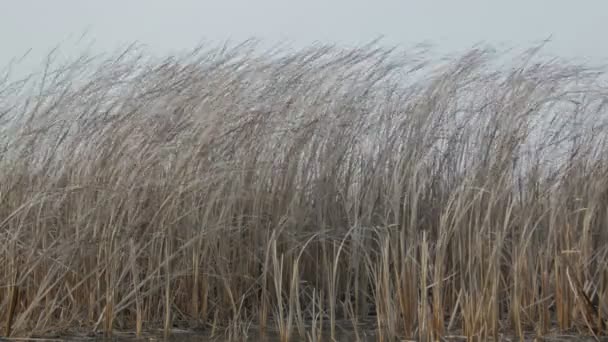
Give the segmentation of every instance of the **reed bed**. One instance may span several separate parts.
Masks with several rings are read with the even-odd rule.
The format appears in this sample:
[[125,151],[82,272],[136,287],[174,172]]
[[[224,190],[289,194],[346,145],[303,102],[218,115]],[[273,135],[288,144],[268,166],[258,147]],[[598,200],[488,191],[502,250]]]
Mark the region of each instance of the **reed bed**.
[[111,56],[84,56],[66,63],[56,63],[51,54],[41,73],[19,81],[5,77],[0,85],[1,142],[0,169],[0,321],[5,336],[40,336],[81,332],[106,333],[128,330],[139,335],[149,330],[197,329],[239,340],[256,331],[278,331],[283,341],[301,337],[313,342],[336,336],[340,322],[349,322],[358,333],[360,324],[370,321],[379,341],[402,339],[433,340],[453,333],[474,340],[498,339],[502,334],[541,336],[559,331],[598,336],[606,334],[608,279],[608,138],[607,86],[604,69],[538,57],[539,46],[515,55],[480,47],[450,58],[435,58],[425,49],[380,48],[375,43],[349,48],[317,44],[301,50],[262,50],[254,40],[234,45],[203,46],[185,54],[154,60],[136,46]]

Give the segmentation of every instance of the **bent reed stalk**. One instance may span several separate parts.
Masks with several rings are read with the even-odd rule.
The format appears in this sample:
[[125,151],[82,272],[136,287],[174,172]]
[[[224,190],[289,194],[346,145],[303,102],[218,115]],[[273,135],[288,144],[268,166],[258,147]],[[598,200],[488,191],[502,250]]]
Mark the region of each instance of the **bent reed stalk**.
[[176,328],[204,328],[239,340],[251,329],[278,330],[282,341],[298,336],[316,341],[324,334],[336,337],[336,325],[351,321],[356,332],[376,328],[378,340],[390,341],[396,337],[433,340],[450,333],[481,340],[505,334],[547,333],[577,329],[579,333],[605,334],[608,225],[607,94],[603,69],[537,58],[538,47],[508,59],[490,49],[478,48],[448,59],[432,59],[427,51],[380,48],[373,43],[355,48],[317,45],[297,51],[262,51],[252,40],[235,46],[201,47],[189,54],[154,61],[134,46],[108,59],[83,57],[59,66],[50,58],[42,73],[25,80],[0,82],[1,143],[0,172],[0,305],[2,332],[15,337],[56,333],[134,331],[162,329],[167,336]]

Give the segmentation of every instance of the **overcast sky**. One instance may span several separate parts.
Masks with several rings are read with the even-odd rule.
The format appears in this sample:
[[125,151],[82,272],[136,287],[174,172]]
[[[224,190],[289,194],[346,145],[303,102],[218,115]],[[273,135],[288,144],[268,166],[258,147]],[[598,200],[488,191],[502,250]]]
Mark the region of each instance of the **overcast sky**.
[[253,37],[260,38],[269,43],[286,41],[297,47],[316,41],[332,43],[354,44],[367,42],[382,35],[386,44],[410,45],[422,42],[432,43],[438,50],[448,52],[459,51],[480,42],[513,46],[526,46],[552,36],[552,40],[545,51],[570,58],[577,58],[604,63],[608,57],[605,35],[608,30],[608,2],[604,0],[575,1],[569,0],[522,0],[500,1],[464,0],[455,1],[359,0],[213,0],[114,0],[94,1],[72,0],[22,0],[14,1],[4,0],[0,13],[0,66],[4,66],[12,59],[33,48],[28,59],[20,68],[32,68],[54,46],[61,43],[64,55],[77,54],[84,44],[76,45],[78,37],[86,31],[89,44],[94,39],[93,50],[98,51],[111,51],[134,41],[146,44],[151,51],[162,54],[195,47],[202,40],[222,42],[227,39],[238,41]]

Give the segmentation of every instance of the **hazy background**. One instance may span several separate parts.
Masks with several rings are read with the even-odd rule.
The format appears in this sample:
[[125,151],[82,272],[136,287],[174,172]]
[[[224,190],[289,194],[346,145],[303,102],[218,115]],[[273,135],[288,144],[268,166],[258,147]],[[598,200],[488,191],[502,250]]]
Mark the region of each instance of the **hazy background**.
[[[526,46],[551,37],[551,42],[544,51],[595,63],[605,62],[608,52],[605,35],[608,30],[608,3],[604,0],[585,1],[549,0],[526,1],[522,0],[500,1],[462,0],[458,1],[354,0],[300,0],[247,0],[164,0],[108,0],[102,1],[58,0],[48,1],[21,0],[2,2],[0,13],[0,67],[6,66],[12,58],[19,56],[31,49],[28,59],[13,67],[16,72],[28,72],[38,65],[52,47],[62,44],[61,53],[65,58],[78,54],[87,46],[96,51],[112,51],[136,41],[147,45],[151,52],[163,54],[195,47],[201,41],[243,40],[252,37],[262,38],[266,43],[287,42],[296,47],[317,41],[330,43],[355,44],[367,42],[382,35],[382,43],[408,45],[424,42],[432,43],[441,52],[458,52],[480,42],[487,42],[503,46]],[[79,41],[80,36],[86,32],[86,39]]]

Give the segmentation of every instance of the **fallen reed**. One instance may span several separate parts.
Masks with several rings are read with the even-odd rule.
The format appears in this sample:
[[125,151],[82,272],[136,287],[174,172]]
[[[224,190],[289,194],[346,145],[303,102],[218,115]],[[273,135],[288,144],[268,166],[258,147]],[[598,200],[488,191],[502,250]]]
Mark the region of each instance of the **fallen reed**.
[[41,73],[19,81],[4,79],[0,85],[0,296],[3,332],[14,337],[60,333],[163,330],[168,336],[174,328],[201,329],[239,339],[254,330],[278,330],[284,342],[297,335],[317,342],[326,329],[333,338],[341,321],[356,325],[372,321],[379,340],[388,341],[397,337],[433,340],[452,332],[482,341],[503,335],[575,330],[582,334],[605,335],[608,236],[607,89],[603,69],[537,57],[537,47],[514,56],[479,47],[456,57],[433,59],[429,51],[381,48],[374,44],[353,48],[319,45],[300,50],[261,50],[254,41],[232,46],[202,47],[183,55],[154,60],[134,46],[114,56],[85,56],[59,65],[51,54]]

